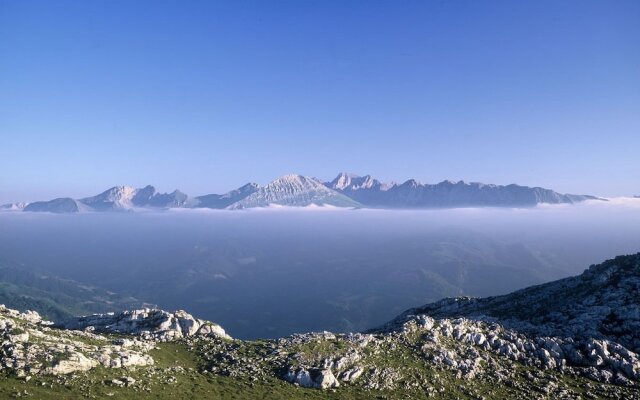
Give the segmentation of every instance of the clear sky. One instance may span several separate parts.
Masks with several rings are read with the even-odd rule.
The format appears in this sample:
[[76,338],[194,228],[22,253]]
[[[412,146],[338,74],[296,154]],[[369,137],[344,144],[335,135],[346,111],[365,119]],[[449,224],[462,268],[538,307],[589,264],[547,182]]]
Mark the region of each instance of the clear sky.
[[342,170],[398,181],[412,178],[431,183],[446,179],[545,186],[563,192],[610,196],[640,194],[640,1],[271,1],[0,1],[0,202],[91,195],[116,184],[155,185],[162,190],[180,189],[194,195],[227,191],[251,180],[263,184],[280,175],[294,172],[330,180]]

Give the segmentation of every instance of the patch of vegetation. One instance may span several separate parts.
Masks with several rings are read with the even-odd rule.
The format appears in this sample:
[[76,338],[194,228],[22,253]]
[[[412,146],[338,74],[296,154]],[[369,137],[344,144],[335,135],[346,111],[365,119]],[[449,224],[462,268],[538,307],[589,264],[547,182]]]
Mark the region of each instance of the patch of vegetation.
[[25,330],[19,327],[16,327],[12,329],[11,332],[12,335],[20,335],[26,332]]

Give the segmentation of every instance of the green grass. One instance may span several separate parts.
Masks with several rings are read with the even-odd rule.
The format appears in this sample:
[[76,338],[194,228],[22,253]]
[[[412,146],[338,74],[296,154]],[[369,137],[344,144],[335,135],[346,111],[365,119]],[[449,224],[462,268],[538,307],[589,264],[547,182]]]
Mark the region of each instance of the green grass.
[[[157,363],[151,368],[108,369],[100,367],[85,373],[78,373],[62,377],[45,377],[35,376],[27,382],[22,379],[8,376],[0,377],[0,398],[67,399],[183,399],[187,400],[202,399],[354,399],[425,399],[428,395],[421,389],[402,389],[374,391],[367,390],[358,383],[354,385],[344,384],[336,390],[330,391],[300,388],[270,376],[255,382],[251,377],[229,377],[200,372],[207,362],[199,357],[197,348],[192,351],[185,342],[159,343],[151,353]],[[367,363],[403,369],[405,379],[428,383],[434,389],[434,398],[442,399],[500,398],[509,399],[525,395],[522,391],[486,378],[470,380],[456,377],[452,371],[438,369],[405,345],[399,345],[393,350],[374,355],[367,356]],[[547,370],[544,376],[554,377],[565,387],[579,394],[587,393],[586,382],[601,388],[608,387],[582,378],[575,378]],[[515,364],[513,380],[523,387],[532,388],[525,377],[526,372],[540,372],[536,368]],[[248,342],[240,345],[242,354],[251,355],[262,354],[265,343]],[[119,379],[125,376],[133,377],[137,382],[131,387],[116,387],[110,383],[112,379]],[[325,350],[335,350],[341,347],[334,343],[324,344],[313,344],[310,348],[299,350],[317,351],[326,346]],[[627,398],[632,398],[633,394],[630,390]]]
[[[198,368],[202,365],[200,359],[182,343],[163,343],[151,352],[157,364],[152,368],[118,369],[97,368],[86,373],[79,373],[64,377],[33,377],[29,382],[13,377],[0,377],[0,398],[21,397],[43,399],[83,399],[87,398],[136,399],[307,399],[352,399],[375,398],[379,395],[383,398],[407,398],[407,393],[373,393],[352,387],[345,387],[333,392],[324,392],[319,390],[299,388],[276,378],[268,378],[264,381],[255,382],[248,378],[233,378],[198,372]],[[108,383],[113,379],[118,379],[125,376],[133,377],[137,382],[131,387],[116,387]],[[175,378],[175,383],[167,383],[170,376]],[[25,389],[28,394],[24,395]]]

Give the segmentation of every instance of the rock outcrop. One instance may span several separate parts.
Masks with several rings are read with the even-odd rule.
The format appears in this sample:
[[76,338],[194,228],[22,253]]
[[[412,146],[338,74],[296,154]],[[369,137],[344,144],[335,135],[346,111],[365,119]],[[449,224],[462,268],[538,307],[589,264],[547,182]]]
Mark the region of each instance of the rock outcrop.
[[3,340],[0,352],[0,369],[18,376],[39,375],[62,375],[80,371],[87,371],[95,367],[116,368],[135,366],[143,367],[153,365],[154,360],[148,353],[155,345],[151,342],[146,342],[136,339],[126,340],[116,340],[87,332],[55,329],[50,322],[42,320],[38,313],[31,311],[22,313],[0,305],[0,334]]
[[148,309],[125,311],[118,313],[97,314],[75,318],[65,321],[60,326],[66,329],[95,331],[101,333],[113,333],[135,335],[150,340],[166,341],[193,336],[230,338],[222,327],[214,323],[196,318],[184,311],[169,312],[157,309]]
[[312,388],[326,389],[339,387],[340,385],[330,369],[321,369],[313,368],[309,370],[302,368],[295,369],[297,370],[291,369],[283,376],[285,380],[303,387]]

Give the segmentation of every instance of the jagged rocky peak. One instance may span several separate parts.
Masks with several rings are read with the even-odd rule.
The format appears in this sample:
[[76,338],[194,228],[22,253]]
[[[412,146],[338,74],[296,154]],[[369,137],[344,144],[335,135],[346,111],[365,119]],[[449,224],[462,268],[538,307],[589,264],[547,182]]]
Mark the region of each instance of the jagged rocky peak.
[[138,189],[132,199],[132,203],[137,206],[143,206],[149,203],[150,199],[157,194],[156,188],[152,185],[148,185],[143,188]]
[[390,186],[382,183],[369,175],[361,176],[342,172],[332,181],[327,183],[328,186],[334,189],[343,191],[348,190],[354,191],[355,190],[359,190],[377,188],[384,190]]
[[129,186],[116,186],[96,196],[81,199],[80,202],[95,211],[115,211],[130,210],[136,207],[169,208],[178,208],[190,206],[194,201],[187,195],[177,189],[170,193],[159,193],[154,186],[148,185],[140,189],[136,189]]
[[137,191],[136,189],[130,186],[115,186],[95,196],[80,199],[79,201],[95,210],[101,211],[112,210],[124,210],[132,208],[134,205],[132,201]]
[[191,199],[188,195],[176,189],[170,193],[156,193],[148,200],[147,205],[152,207],[167,208],[178,208],[190,206],[196,202]]
[[423,186],[421,183],[414,179],[410,179],[398,186],[401,188],[408,188],[415,189],[420,187]]
[[335,193],[329,188],[328,188],[318,179],[296,174],[287,174],[272,181],[263,188],[266,191],[276,192],[278,191],[299,192],[313,190],[328,193]]
[[187,337],[196,336],[230,338],[221,326],[212,322],[195,318],[190,314],[182,310],[172,312],[156,309],[146,309],[127,311],[116,313],[99,314],[77,317],[63,322],[59,325],[65,329],[84,330],[101,333],[114,333],[135,335],[147,339],[154,339],[164,341]]
[[263,207],[272,205],[293,206],[328,205],[342,207],[356,207],[361,204],[340,193],[330,188],[326,187],[323,183],[316,179],[300,175],[293,174],[289,174],[276,179],[265,186],[259,188],[253,193],[233,204],[228,207],[230,209],[237,209],[257,207]]
[[361,178],[360,176],[354,174],[342,172],[332,181],[327,183],[327,185],[335,189],[342,190],[346,189],[352,185],[352,181]]
[[135,195],[137,191],[134,187],[128,186],[115,186],[95,196],[83,199],[82,198],[83,202],[87,203],[90,201],[119,202],[130,201]]

